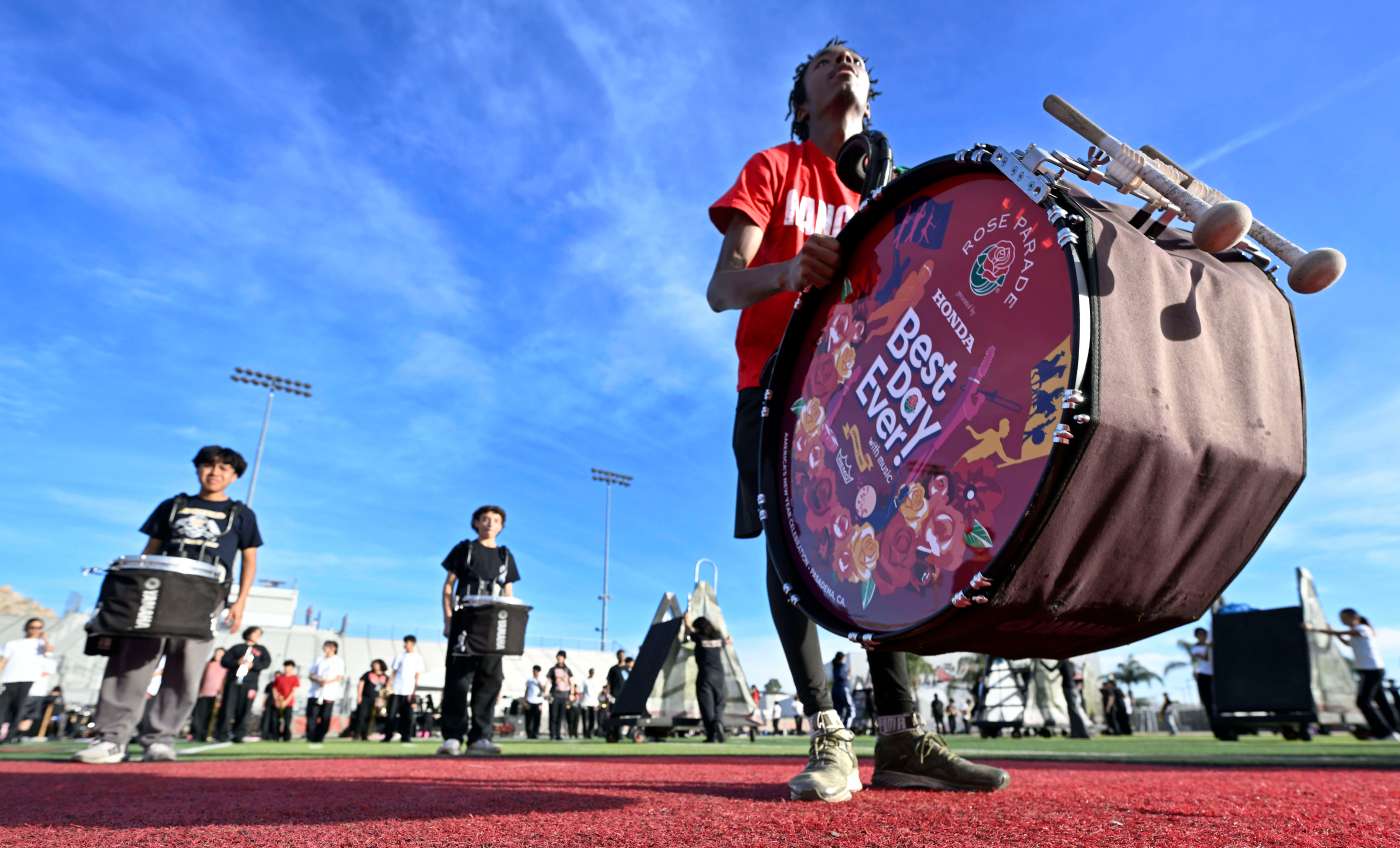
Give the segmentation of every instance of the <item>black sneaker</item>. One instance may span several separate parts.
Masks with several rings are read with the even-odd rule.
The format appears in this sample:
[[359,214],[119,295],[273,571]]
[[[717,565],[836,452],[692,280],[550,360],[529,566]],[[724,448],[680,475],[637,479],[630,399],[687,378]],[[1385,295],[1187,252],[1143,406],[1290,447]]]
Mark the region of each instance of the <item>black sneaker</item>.
[[996,792],[1010,784],[1010,775],[1002,769],[973,763],[953,753],[939,735],[925,729],[919,717],[915,716],[914,729],[878,736],[875,747],[875,766],[871,783],[874,787]]

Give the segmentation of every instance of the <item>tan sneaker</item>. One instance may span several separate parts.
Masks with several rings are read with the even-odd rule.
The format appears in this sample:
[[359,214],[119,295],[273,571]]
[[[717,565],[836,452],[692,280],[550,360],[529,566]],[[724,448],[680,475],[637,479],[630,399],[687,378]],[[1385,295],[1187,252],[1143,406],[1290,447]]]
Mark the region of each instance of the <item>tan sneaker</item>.
[[918,788],[938,790],[996,791],[1007,786],[1011,776],[1002,769],[972,763],[953,753],[940,736],[923,728],[919,715],[909,715],[910,730],[878,736],[875,747],[875,767],[871,786],[892,788]]
[[812,717],[813,727],[808,763],[804,770],[788,781],[791,800],[815,800],[835,803],[849,800],[853,793],[862,790],[856,755],[853,750],[853,734],[843,726],[838,715],[833,711],[823,711]]

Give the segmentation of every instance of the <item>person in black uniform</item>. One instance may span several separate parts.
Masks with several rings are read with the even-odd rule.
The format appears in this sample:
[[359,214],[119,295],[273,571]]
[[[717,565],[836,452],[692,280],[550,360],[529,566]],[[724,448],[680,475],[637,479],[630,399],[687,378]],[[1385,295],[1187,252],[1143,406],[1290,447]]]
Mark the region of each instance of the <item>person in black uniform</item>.
[[[500,754],[501,748],[493,742],[493,714],[503,681],[502,657],[498,655],[472,655],[467,652],[466,632],[453,632],[453,613],[459,597],[473,595],[513,596],[513,584],[520,579],[515,560],[507,547],[497,544],[497,537],[504,527],[505,511],[500,506],[486,505],[475,509],[471,524],[477,535],[476,540],[463,540],[452,549],[441,564],[447,573],[442,592],[444,631],[449,640],[442,708],[443,742],[437,753],[450,756],[462,753],[464,730],[466,738],[465,751],[469,754]],[[470,701],[470,730],[468,726],[468,697]]]
[[263,632],[260,627],[252,626],[243,629],[242,642],[229,648],[224,655],[221,664],[230,672],[226,679],[222,708],[219,716],[216,737],[218,741],[243,742],[254,699],[258,690],[258,679],[261,671],[269,667],[271,662],[270,652],[258,642]]
[[704,616],[692,620],[688,611],[684,620],[686,638],[693,642],[697,667],[696,694],[705,730],[707,743],[725,743],[723,721],[726,680],[724,670],[723,655],[725,646],[732,643],[731,638],[723,634]]

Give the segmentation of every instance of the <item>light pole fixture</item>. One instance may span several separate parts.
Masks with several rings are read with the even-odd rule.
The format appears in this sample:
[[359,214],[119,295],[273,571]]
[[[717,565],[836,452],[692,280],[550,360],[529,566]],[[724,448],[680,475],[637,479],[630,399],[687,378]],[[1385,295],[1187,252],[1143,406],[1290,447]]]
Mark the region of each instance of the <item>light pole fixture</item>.
[[233,381],[267,389],[267,400],[246,501],[247,505],[251,507],[255,494],[257,480],[270,418],[271,407],[274,394],[279,392],[308,398],[312,397],[311,384],[296,380],[239,367],[235,367],[229,378]]
[[592,467],[592,480],[603,483],[606,487],[605,518],[603,560],[603,590],[599,598],[602,605],[602,617],[600,631],[600,650],[607,651],[607,609],[610,598],[608,590],[611,495],[612,488],[616,485],[628,487],[634,478],[631,476]]

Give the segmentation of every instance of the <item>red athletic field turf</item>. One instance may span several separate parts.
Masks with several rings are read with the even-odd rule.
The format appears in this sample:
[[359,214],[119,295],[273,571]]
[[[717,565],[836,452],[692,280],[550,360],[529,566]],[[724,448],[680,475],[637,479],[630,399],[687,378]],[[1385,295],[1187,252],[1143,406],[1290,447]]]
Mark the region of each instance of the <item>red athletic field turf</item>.
[[845,804],[787,802],[783,783],[801,764],[794,759],[680,758],[279,760],[198,762],[102,767],[40,762],[0,763],[0,845],[112,848],[116,846],[316,846],[445,845],[458,846],[782,846],[1018,846],[1400,846],[1400,773],[1376,770],[1212,769],[1096,764],[1014,763],[1012,786],[994,796],[867,789]]

